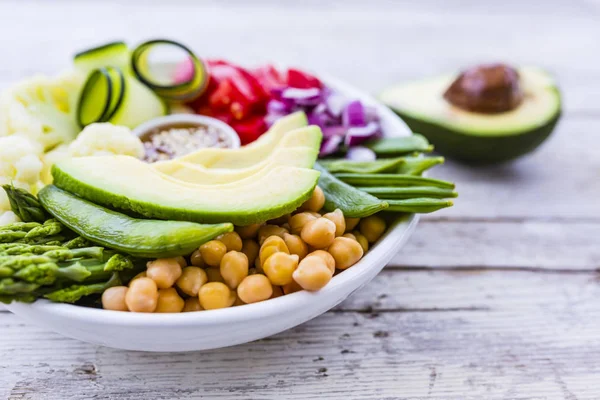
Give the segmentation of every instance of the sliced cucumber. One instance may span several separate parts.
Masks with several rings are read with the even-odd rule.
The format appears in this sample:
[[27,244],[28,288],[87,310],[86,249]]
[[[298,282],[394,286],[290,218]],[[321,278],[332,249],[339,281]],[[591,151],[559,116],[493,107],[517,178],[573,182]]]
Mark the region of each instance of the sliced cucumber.
[[[132,53],[131,65],[134,73],[138,78],[142,82],[153,90],[160,96],[171,101],[190,101],[202,95],[206,88],[209,80],[207,70],[203,62],[187,47],[174,41],[161,39],[157,39],[143,43],[136,48]],[[174,70],[167,66],[175,63],[151,63],[150,58],[152,52],[162,47],[183,52],[191,64],[193,71],[192,77],[187,81],[179,83],[175,82]]]
[[117,125],[123,125],[132,128],[153,118],[167,114],[168,110],[166,103],[153,92],[142,84],[134,76],[127,76],[117,67],[103,67],[91,72],[81,93],[78,109],[78,122],[83,127],[96,122],[110,122]]
[[125,43],[121,41],[109,43],[80,52],[74,56],[74,64],[77,69],[85,73],[88,73],[99,68],[109,66],[116,67],[128,72],[130,68],[130,53]]

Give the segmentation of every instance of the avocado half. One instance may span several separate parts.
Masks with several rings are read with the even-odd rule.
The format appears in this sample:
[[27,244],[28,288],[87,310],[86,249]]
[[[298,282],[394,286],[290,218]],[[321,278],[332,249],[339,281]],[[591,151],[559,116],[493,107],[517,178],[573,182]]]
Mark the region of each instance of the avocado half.
[[561,96],[553,78],[544,70],[534,67],[523,67],[518,70],[524,97],[520,105],[513,110],[495,114],[487,114],[467,111],[452,105],[443,96],[446,90],[456,78],[456,74],[446,75],[430,79],[408,83],[389,88],[380,95],[380,100],[398,114],[414,132],[420,133],[427,137],[435,146],[436,151],[451,158],[473,163],[492,163],[511,160],[534,150],[550,135],[559,119],[561,112]]

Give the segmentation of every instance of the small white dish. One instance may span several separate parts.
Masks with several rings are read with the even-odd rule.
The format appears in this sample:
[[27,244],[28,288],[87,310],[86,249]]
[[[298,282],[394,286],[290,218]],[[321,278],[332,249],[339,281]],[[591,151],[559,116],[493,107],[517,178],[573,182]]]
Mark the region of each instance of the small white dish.
[[[407,215],[394,222],[379,242],[370,249],[359,263],[335,276],[327,286],[318,292],[301,291],[259,303],[217,310],[175,314],[149,314],[118,312],[57,303],[41,300],[31,304],[13,303],[7,306],[9,310],[31,322],[72,338],[95,344],[121,349],[158,352],[204,350],[230,346],[264,338],[294,327],[320,315],[334,307],[374,278],[408,240],[418,221],[418,215]],[[326,83],[349,97],[358,99],[377,108],[385,135],[390,136],[406,136],[412,133],[400,118],[369,95],[334,79],[325,79]]]
[[231,145],[229,148],[239,148],[241,145],[239,137],[235,130],[230,126],[222,121],[213,117],[194,114],[174,114],[155,118],[140,125],[133,130],[133,134],[141,138],[150,133],[158,129],[165,128],[176,125],[184,125],[213,127],[224,133],[229,138]]

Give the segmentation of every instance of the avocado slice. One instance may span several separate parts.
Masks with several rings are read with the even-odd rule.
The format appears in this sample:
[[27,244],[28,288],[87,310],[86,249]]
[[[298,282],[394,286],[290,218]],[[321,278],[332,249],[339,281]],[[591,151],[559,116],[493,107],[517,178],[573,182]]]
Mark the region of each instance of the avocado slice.
[[272,127],[256,141],[239,149],[226,149],[210,148],[202,149],[173,160],[155,163],[154,167],[162,172],[167,172],[172,164],[182,161],[202,165],[207,168],[244,168],[249,167],[263,160],[280,144],[289,147],[305,146],[312,147],[319,147],[322,135],[319,127],[312,127],[307,131],[300,131],[293,135],[288,135],[293,130],[308,126],[307,116],[302,112],[297,112],[282,118],[274,123]]
[[424,135],[435,145],[436,151],[448,156],[468,162],[483,163],[499,162],[512,159],[532,151],[542,143],[553,130],[561,114],[561,95],[552,77],[546,72],[536,67],[524,67],[517,70],[523,95],[521,103],[512,110],[496,113],[487,113],[468,111],[452,104],[444,98],[444,93],[458,77],[455,73],[431,79],[399,85],[385,90],[380,96],[380,100],[397,113],[409,126],[414,131]]
[[271,169],[277,166],[286,166],[304,168],[312,168],[317,159],[319,151],[319,147],[278,147],[264,160],[250,167],[235,169],[207,168],[201,165],[183,161],[179,161],[171,164],[168,171],[164,169],[161,171],[175,178],[189,183],[208,184],[221,184],[233,182],[249,177],[264,169]]
[[311,169],[282,166],[262,170],[255,174],[242,180],[226,184],[214,185],[200,185],[181,181],[159,172],[150,165],[130,156],[107,156],[105,157],[87,157],[75,158],[59,162],[52,167],[52,174],[56,186],[92,202],[111,208],[139,214],[150,218],[178,220],[206,223],[230,222],[236,225],[247,225],[275,218],[293,211],[312,195],[320,173]]

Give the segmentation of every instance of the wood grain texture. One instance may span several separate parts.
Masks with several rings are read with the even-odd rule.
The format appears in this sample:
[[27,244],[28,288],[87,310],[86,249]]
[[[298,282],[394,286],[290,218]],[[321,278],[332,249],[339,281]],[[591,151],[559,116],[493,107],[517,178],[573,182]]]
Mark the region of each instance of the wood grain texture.
[[414,234],[389,264],[395,267],[458,268],[515,268],[571,270],[598,270],[600,266],[600,249],[598,242],[600,235],[600,224],[596,222],[583,222],[516,220],[509,221],[487,220],[459,221],[440,219],[423,219],[419,224]]
[[423,0],[418,2],[382,0],[230,1],[147,1],[5,0],[0,2],[0,88],[34,73],[52,74],[69,65],[72,52],[109,40],[126,39],[132,43],[155,37],[168,37],[186,42],[202,55],[227,58],[249,65],[273,60],[332,74],[374,94],[392,83],[457,69],[476,62],[502,60],[518,64],[540,64],[556,74],[564,94],[564,118],[550,140],[534,154],[507,165],[475,169],[451,162],[431,172],[433,176],[456,181],[460,195],[454,208],[424,217],[412,239],[376,279],[329,313],[287,332],[254,343],[202,353],[150,354],[120,351],[88,345],[26,324],[10,313],[0,312],[0,398],[13,400],[116,399],[426,399],[443,400],[492,399],[600,399],[600,313],[600,287],[598,283],[600,220],[600,157],[600,71],[597,66],[600,49],[600,1],[509,1],[500,2]]
[[119,351],[88,345],[23,324],[9,313],[0,314],[0,369],[4,377],[0,397],[11,399],[67,399],[112,398],[127,399],[282,399],[350,398],[356,399],[596,399],[600,394],[597,379],[600,369],[596,361],[600,355],[600,306],[597,301],[600,289],[592,274],[540,274],[528,272],[467,272],[385,271],[370,285],[358,292],[334,311],[292,330],[258,342],[204,353],[154,354]]

